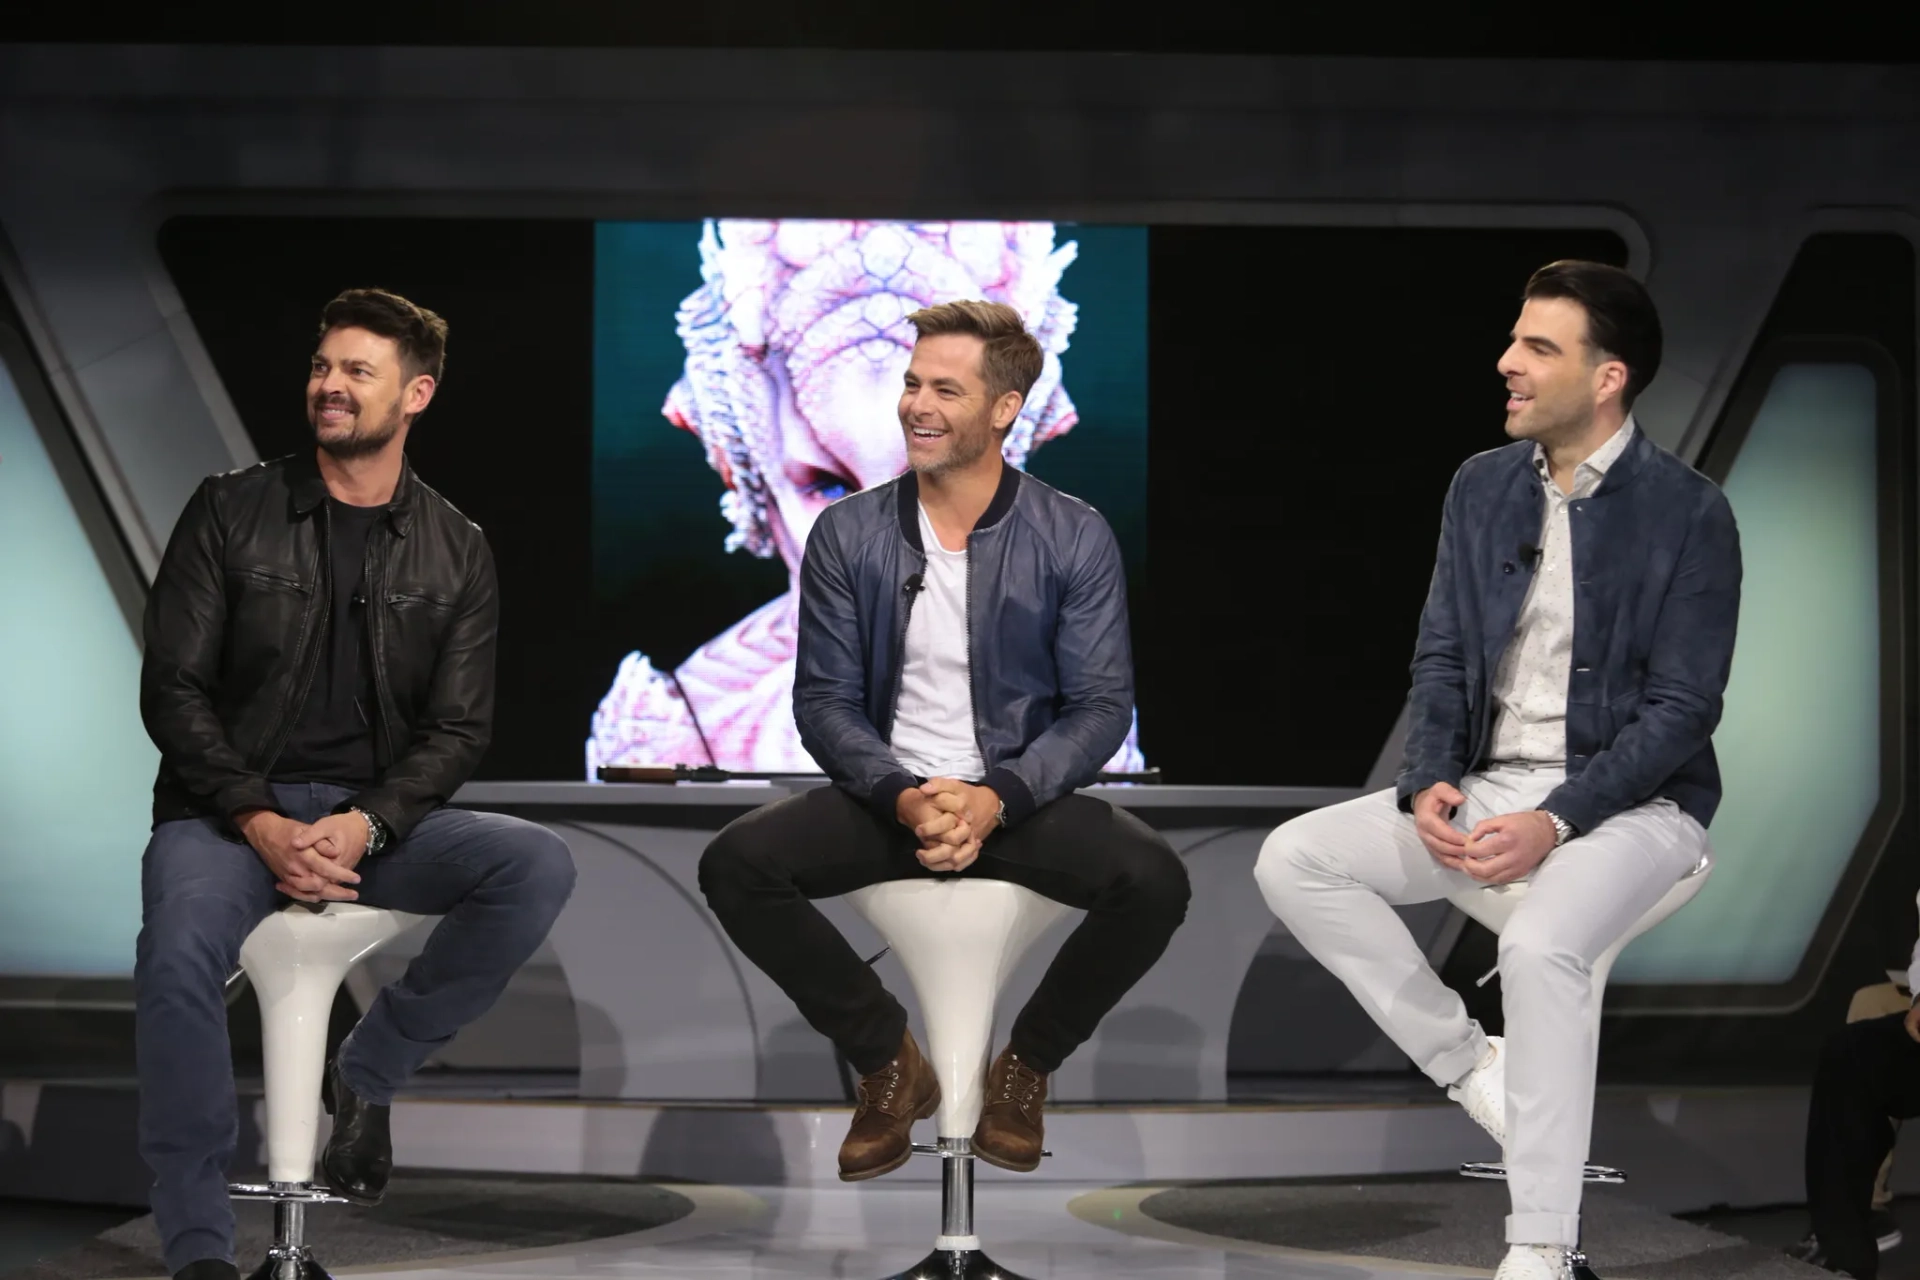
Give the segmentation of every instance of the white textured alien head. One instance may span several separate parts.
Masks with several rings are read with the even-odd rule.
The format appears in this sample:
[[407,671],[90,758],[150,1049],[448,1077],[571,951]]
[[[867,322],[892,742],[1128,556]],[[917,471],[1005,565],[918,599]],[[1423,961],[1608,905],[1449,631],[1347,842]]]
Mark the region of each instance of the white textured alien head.
[[767,468],[796,412],[814,431],[847,429],[844,406],[860,405],[859,431],[898,433],[897,420],[874,409],[882,387],[891,401],[916,334],[905,317],[919,308],[962,299],[984,299],[1014,306],[1045,353],[1044,368],[1002,447],[1007,462],[1022,468],[1033,447],[1072,428],[1078,416],[1062,382],[1060,359],[1076,323],[1076,307],[1058,294],[1059,279],[1078,251],[1073,242],[1056,248],[1052,223],[708,220],[700,244],[704,285],[683,301],[677,325],[687,351],[684,376],[671,389],[663,411],[674,424],[697,433],[729,487],[720,505],[733,526],[726,545],[764,558],[776,554]]

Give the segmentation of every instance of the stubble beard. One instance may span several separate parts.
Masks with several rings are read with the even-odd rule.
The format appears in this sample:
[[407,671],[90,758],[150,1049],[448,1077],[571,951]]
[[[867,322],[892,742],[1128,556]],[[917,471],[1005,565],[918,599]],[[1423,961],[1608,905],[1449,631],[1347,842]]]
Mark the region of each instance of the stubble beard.
[[1594,417],[1593,405],[1577,402],[1549,407],[1536,398],[1531,404],[1532,415],[1524,413],[1520,417],[1528,420],[1520,430],[1510,430],[1510,435],[1549,447],[1579,437],[1591,427]]
[[949,446],[946,456],[923,463],[914,463],[913,468],[917,474],[935,479],[970,467],[979,461],[995,444],[995,433],[988,422],[978,433],[956,429],[948,436]]
[[362,430],[357,427],[346,436],[329,439],[322,435],[317,423],[313,426],[318,447],[332,457],[342,461],[356,459],[380,452],[394,439],[402,424],[403,416],[397,399],[383,420],[371,429]]

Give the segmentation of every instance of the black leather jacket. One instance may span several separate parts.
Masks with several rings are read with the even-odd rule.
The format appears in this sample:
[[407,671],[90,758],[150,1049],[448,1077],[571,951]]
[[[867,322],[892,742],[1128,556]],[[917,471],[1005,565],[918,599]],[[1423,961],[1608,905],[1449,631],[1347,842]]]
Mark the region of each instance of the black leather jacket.
[[[327,490],[310,453],[207,478],[197,490],[175,528],[145,608],[141,706],[145,727],[162,754],[154,801],[154,822],[278,807],[268,781],[323,659],[332,591],[325,547]],[[369,647],[378,714],[374,747],[381,780],[344,804],[372,812],[400,839],[471,776],[491,738],[498,603],[492,556],[481,530],[404,466],[388,518],[376,524],[367,543]]]

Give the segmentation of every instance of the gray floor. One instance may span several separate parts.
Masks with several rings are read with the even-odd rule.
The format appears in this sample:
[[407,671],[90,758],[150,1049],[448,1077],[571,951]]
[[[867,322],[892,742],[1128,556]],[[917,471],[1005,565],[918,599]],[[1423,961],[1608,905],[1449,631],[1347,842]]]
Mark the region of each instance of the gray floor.
[[[381,1205],[368,1209],[328,1205],[309,1212],[308,1241],[323,1264],[333,1267],[421,1262],[429,1259],[575,1244],[641,1231],[671,1222],[690,1212],[693,1204],[673,1190],[633,1181],[398,1175]],[[14,1271],[6,1280],[103,1280],[164,1274],[152,1217],[140,1216],[38,1257],[32,1264]],[[255,1202],[237,1204],[238,1254],[243,1276],[258,1263],[272,1237],[271,1206]]]
[[[1808,1216],[1803,1205],[1755,1209],[1725,1209],[1687,1215],[1687,1220],[1725,1233],[1737,1235],[1771,1247],[1783,1247],[1801,1239],[1808,1230]],[[1881,1254],[1879,1280],[1920,1280],[1920,1197],[1902,1197],[1894,1201],[1891,1210],[1904,1232],[1905,1240],[1898,1246]]]
[[9,1277],[45,1257],[79,1246],[96,1236],[141,1215],[141,1210],[13,1199],[0,1199],[0,1277]]
[[[1443,1176],[1423,1180],[1246,1181],[1197,1184],[1164,1190],[1141,1202],[1140,1211],[1169,1225],[1213,1235],[1291,1248],[1420,1264],[1493,1269],[1505,1251],[1501,1225],[1509,1204],[1504,1184]],[[1809,1280],[1828,1273],[1785,1258],[1776,1247],[1678,1219],[1644,1207],[1611,1188],[1590,1191],[1583,1209],[1584,1246],[1599,1273],[1614,1280]]]

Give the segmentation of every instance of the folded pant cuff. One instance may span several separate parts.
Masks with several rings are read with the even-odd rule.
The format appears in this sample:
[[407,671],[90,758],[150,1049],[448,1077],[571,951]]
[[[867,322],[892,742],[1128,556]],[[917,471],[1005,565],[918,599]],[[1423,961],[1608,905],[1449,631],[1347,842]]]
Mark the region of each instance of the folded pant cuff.
[[1465,1043],[1434,1058],[1422,1068],[1434,1082],[1444,1088],[1457,1083],[1475,1068],[1488,1050],[1488,1040],[1476,1024],[1471,1036]]
[[1580,1218],[1578,1214],[1534,1213],[1512,1213],[1506,1220],[1506,1239],[1509,1244],[1542,1245],[1574,1247],[1579,1244]]

